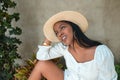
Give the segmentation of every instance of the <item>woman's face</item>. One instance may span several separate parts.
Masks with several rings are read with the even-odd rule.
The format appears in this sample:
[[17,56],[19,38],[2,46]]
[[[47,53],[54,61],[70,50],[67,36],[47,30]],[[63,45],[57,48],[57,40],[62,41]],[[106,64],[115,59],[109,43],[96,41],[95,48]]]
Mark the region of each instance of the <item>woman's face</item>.
[[57,37],[63,44],[68,45],[72,44],[73,42],[73,32],[72,28],[68,23],[62,22],[59,22],[55,23],[55,24],[53,28],[55,33]]

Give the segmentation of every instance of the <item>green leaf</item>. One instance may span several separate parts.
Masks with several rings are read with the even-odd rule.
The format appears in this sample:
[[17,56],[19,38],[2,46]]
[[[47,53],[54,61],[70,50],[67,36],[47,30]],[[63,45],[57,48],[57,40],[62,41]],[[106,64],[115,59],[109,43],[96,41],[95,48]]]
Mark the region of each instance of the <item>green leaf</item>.
[[15,21],[18,21],[19,19],[19,13],[15,13],[12,15],[15,19]]
[[15,27],[17,28],[14,28],[9,31],[10,35],[16,34],[14,35],[19,35],[23,32],[22,31],[19,27]]

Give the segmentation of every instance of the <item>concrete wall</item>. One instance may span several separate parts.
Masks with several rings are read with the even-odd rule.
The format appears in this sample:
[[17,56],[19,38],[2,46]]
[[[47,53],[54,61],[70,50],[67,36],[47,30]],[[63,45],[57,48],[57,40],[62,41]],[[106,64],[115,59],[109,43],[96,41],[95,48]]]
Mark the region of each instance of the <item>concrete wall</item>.
[[37,46],[42,42],[44,38],[42,29],[44,24],[50,16],[54,15],[55,14],[60,11],[68,10],[72,10],[80,12],[88,19],[89,24],[89,28],[87,32],[86,31],[86,35],[90,38],[101,41],[108,45],[112,51],[115,57],[115,60],[118,61],[120,60],[120,38],[119,33],[120,35],[120,0],[16,0],[17,4],[16,10],[20,13],[20,19],[18,23],[18,25],[22,28],[23,32],[20,38],[22,41],[23,42],[19,49],[20,54],[22,55],[23,59],[29,58],[30,57],[32,53],[36,53],[38,49]]

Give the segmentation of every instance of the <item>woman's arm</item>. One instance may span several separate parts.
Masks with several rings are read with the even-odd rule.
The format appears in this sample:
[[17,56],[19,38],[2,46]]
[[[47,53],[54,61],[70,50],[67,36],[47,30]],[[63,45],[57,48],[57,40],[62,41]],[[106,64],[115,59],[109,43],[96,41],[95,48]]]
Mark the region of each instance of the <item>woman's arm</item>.
[[114,57],[111,51],[107,46],[103,45],[103,48],[102,46],[99,52],[99,57],[98,61],[99,59],[98,63],[99,69],[99,73],[98,80],[117,80],[117,74],[115,70],[114,61]]
[[58,43],[53,46],[49,45],[52,43],[48,40],[46,38],[42,45],[38,46],[39,49],[37,53],[37,59],[40,60],[48,60],[52,59],[63,56],[63,50],[65,50],[61,47],[63,47],[62,43]]

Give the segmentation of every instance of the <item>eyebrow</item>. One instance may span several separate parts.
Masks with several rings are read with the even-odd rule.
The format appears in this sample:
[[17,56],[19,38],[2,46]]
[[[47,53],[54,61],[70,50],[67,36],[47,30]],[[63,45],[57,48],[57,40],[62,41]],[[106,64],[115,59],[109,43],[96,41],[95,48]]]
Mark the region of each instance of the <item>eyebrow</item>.
[[65,24],[61,24],[60,26],[59,24],[59,28],[63,25]]
[[[58,28],[59,30],[60,28],[63,24],[60,24]],[[55,28],[54,31],[56,32]]]

